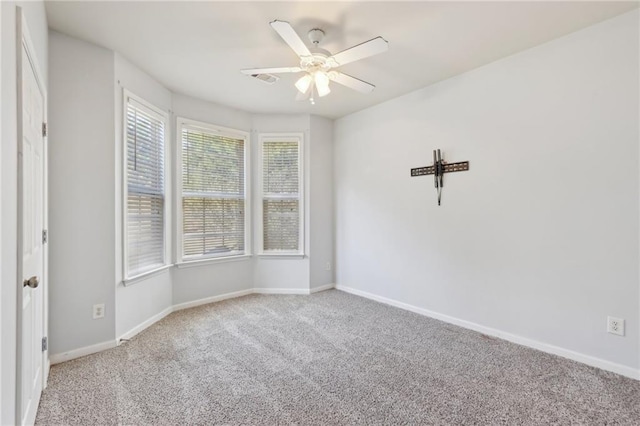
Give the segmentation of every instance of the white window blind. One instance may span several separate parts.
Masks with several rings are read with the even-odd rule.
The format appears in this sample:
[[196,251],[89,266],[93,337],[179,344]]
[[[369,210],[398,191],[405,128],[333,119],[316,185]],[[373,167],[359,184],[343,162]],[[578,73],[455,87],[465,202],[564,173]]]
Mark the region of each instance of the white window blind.
[[263,195],[262,200],[263,222],[263,252],[301,252],[301,209],[300,148],[300,140],[262,140],[262,171]]
[[206,257],[227,256],[245,254],[245,138],[224,136],[213,130],[183,124],[181,133],[182,145],[182,258],[187,259]]
[[164,174],[164,160],[165,126],[164,119],[156,113],[133,99],[127,98],[126,105],[127,182],[126,211],[127,278],[132,277],[164,265],[165,259],[164,211],[165,207]]

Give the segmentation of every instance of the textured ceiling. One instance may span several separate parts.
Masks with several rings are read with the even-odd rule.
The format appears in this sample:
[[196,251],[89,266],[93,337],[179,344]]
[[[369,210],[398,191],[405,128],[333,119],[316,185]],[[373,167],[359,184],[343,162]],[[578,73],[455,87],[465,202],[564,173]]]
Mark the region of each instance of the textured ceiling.
[[[117,51],[173,91],[251,112],[268,113],[312,113],[331,118],[337,118],[470,70],[638,7],[638,2],[186,2],[100,2],[90,1],[78,2],[50,1],[46,5],[49,24],[52,29]],[[331,95],[317,100],[315,105],[294,99],[296,75],[285,75],[272,86],[239,73],[242,68],[298,65],[297,57],[268,24],[275,19],[289,21],[306,42],[306,32],[315,27],[322,28],[327,34],[320,46],[334,53],[380,35],[389,41],[389,52],[346,65],[339,70],[377,85],[373,93],[364,95],[333,83]]]

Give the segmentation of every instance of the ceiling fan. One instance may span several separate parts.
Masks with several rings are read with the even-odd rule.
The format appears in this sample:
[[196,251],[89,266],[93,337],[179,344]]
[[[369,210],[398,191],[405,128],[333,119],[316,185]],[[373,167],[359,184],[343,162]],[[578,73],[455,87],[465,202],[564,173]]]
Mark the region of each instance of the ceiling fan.
[[308,36],[314,47],[309,49],[287,21],[274,20],[270,23],[272,27],[300,58],[300,66],[290,67],[244,69],[240,71],[244,74],[256,77],[266,74],[297,73],[305,73],[295,84],[299,92],[295,100],[304,100],[309,99],[314,104],[314,92],[320,97],[327,96],[330,92],[329,82],[332,81],[365,94],[374,90],[375,86],[364,81],[335,70],[337,67],[384,52],[388,49],[388,42],[379,36],[333,55],[324,49],[318,47],[325,34],[323,30],[316,28],[309,31]]

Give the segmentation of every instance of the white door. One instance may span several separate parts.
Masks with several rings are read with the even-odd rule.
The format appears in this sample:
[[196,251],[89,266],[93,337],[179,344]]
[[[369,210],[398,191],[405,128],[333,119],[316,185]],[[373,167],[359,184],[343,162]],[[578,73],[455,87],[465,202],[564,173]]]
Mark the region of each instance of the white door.
[[[18,199],[21,222],[18,226],[19,252],[22,264],[22,276],[23,280],[21,300],[20,337],[19,381],[20,389],[19,400],[21,424],[33,424],[43,386],[44,366],[42,351],[42,341],[44,333],[44,296],[43,283],[44,261],[43,238],[44,210],[44,174],[45,160],[43,126],[45,116],[44,101],[44,94],[39,84],[36,69],[24,41],[20,58],[19,102],[21,102],[21,139],[19,143],[19,165],[18,170],[19,190]],[[24,40],[25,28],[21,26]]]

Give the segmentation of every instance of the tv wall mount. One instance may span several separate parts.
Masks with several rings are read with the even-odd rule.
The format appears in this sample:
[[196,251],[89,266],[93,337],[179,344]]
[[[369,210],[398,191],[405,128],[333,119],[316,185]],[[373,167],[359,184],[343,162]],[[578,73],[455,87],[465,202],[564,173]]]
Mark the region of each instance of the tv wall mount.
[[434,174],[435,189],[436,188],[438,196],[438,205],[441,205],[441,196],[443,184],[443,177],[444,173],[467,171],[469,170],[469,161],[451,163],[447,163],[442,160],[441,150],[439,149],[433,151],[433,165],[424,167],[412,168],[411,171],[411,177],[415,177]]

